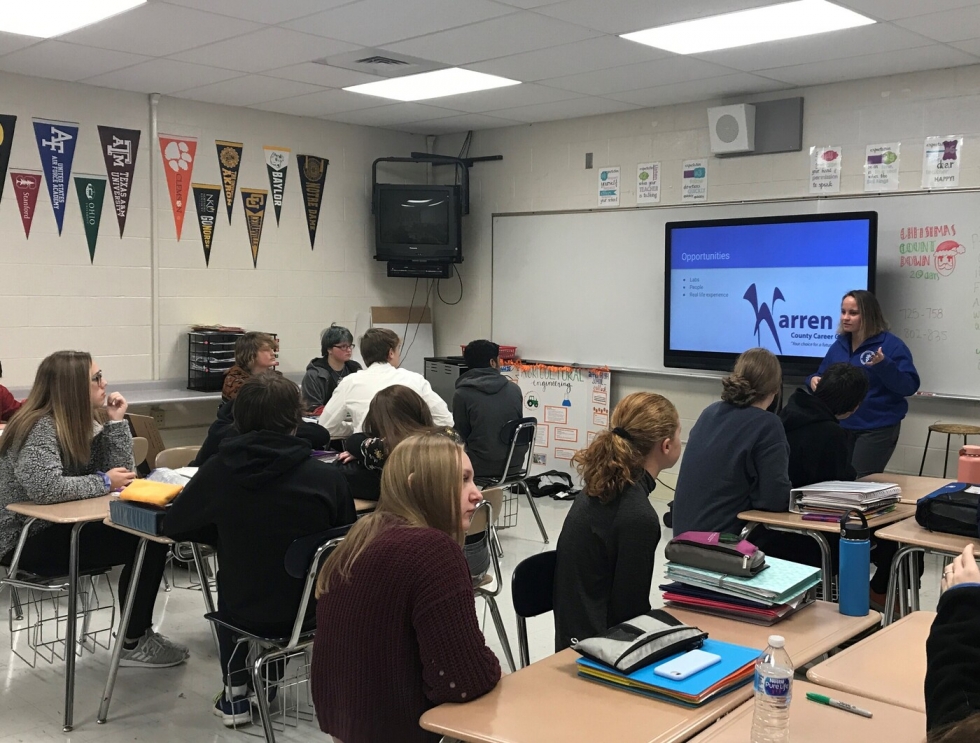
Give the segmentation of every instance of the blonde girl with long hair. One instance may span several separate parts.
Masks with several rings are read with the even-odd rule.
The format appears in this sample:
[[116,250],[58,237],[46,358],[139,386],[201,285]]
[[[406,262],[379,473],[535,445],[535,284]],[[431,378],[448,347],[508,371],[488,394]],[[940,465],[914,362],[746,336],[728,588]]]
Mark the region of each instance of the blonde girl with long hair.
[[[47,504],[98,497],[124,487],[135,478],[131,433],[124,418],[128,403],[117,391],[107,395],[105,375],[87,352],[59,351],[41,361],[31,392],[0,435],[0,561],[9,565],[25,520],[5,507],[16,502]],[[167,546],[150,543],[147,547],[121,661],[124,666],[166,667],[182,663],[188,655],[185,648],[152,631],[153,608],[165,564]],[[138,538],[99,523],[86,525],[79,534],[79,569],[124,565],[119,581],[120,602],[126,599]],[[72,525],[35,522],[22,549],[18,569],[44,576],[56,577],[68,574],[69,550]],[[97,424],[94,411],[103,408],[109,421],[104,425]]]
[[320,728],[336,740],[360,743],[434,743],[440,736],[421,730],[417,720],[427,709],[445,702],[465,702],[485,694],[495,686],[501,674],[498,660],[486,645],[476,615],[471,581],[461,546],[473,514],[482,496],[474,483],[472,465],[457,441],[439,430],[406,438],[390,453],[382,473],[381,494],[376,511],[358,521],[321,569],[316,585],[318,633],[314,644],[311,685]]
[[648,611],[655,556],[661,534],[658,515],[648,500],[660,471],[675,465],[681,453],[680,422],[675,406],[662,395],[640,391],[624,398],[612,412],[612,429],[598,434],[590,446],[573,457],[584,485],[567,516],[558,541],[554,595],[554,614],[556,629],[556,652],[570,646],[574,639],[583,640]]

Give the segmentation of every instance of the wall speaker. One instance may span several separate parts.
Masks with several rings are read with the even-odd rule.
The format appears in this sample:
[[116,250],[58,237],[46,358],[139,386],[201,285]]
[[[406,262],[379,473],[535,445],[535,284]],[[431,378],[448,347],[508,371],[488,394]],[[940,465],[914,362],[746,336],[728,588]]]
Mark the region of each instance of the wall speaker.
[[755,151],[755,125],[756,113],[755,106],[751,104],[738,104],[718,107],[708,108],[708,115],[711,152],[715,154],[747,153]]

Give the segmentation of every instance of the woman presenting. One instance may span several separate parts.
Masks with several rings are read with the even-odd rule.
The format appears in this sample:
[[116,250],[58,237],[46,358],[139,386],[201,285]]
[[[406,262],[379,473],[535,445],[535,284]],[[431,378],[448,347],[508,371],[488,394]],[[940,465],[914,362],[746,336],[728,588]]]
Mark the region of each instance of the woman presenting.
[[843,297],[837,341],[829,349],[816,374],[807,379],[811,390],[815,389],[824,370],[833,363],[846,362],[864,369],[868,375],[869,385],[868,394],[855,413],[841,421],[841,426],[851,432],[855,439],[852,460],[858,478],[874,473],[883,472],[897,444],[901,423],[908,410],[907,398],[918,390],[920,382],[910,351],[904,342],[890,332],[876,297],[867,290],[852,290]]

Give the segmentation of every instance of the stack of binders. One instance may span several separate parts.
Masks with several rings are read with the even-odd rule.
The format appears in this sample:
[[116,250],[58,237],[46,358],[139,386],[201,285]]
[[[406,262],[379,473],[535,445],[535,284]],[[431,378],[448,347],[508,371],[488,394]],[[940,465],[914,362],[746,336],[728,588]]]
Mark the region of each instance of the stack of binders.
[[851,510],[860,511],[868,518],[892,511],[901,500],[901,489],[897,484],[889,483],[867,482],[827,481],[791,490],[790,511],[802,513],[805,519],[832,522],[839,521],[842,515]]

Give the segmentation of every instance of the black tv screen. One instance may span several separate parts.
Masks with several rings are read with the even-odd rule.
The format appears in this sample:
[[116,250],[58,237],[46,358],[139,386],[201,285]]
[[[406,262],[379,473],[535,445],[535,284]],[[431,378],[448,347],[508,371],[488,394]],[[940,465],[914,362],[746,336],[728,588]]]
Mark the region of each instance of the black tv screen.
[[666,228],[665,315],[664,366],[728,371],[737,355],[751,347],[766,347],[780,358],[785,375],[812,374],[836,338],[841,298],[848,290],[861,289],[875,290],[877,212],[853,212],[821,215],[805,215],[667,223]]
[[459,190],[457,186],[435,185],[412,185],[376,184],[375,189],[376,245],[375,259],[389,261],[459,262],[461,255],[461,228]]

